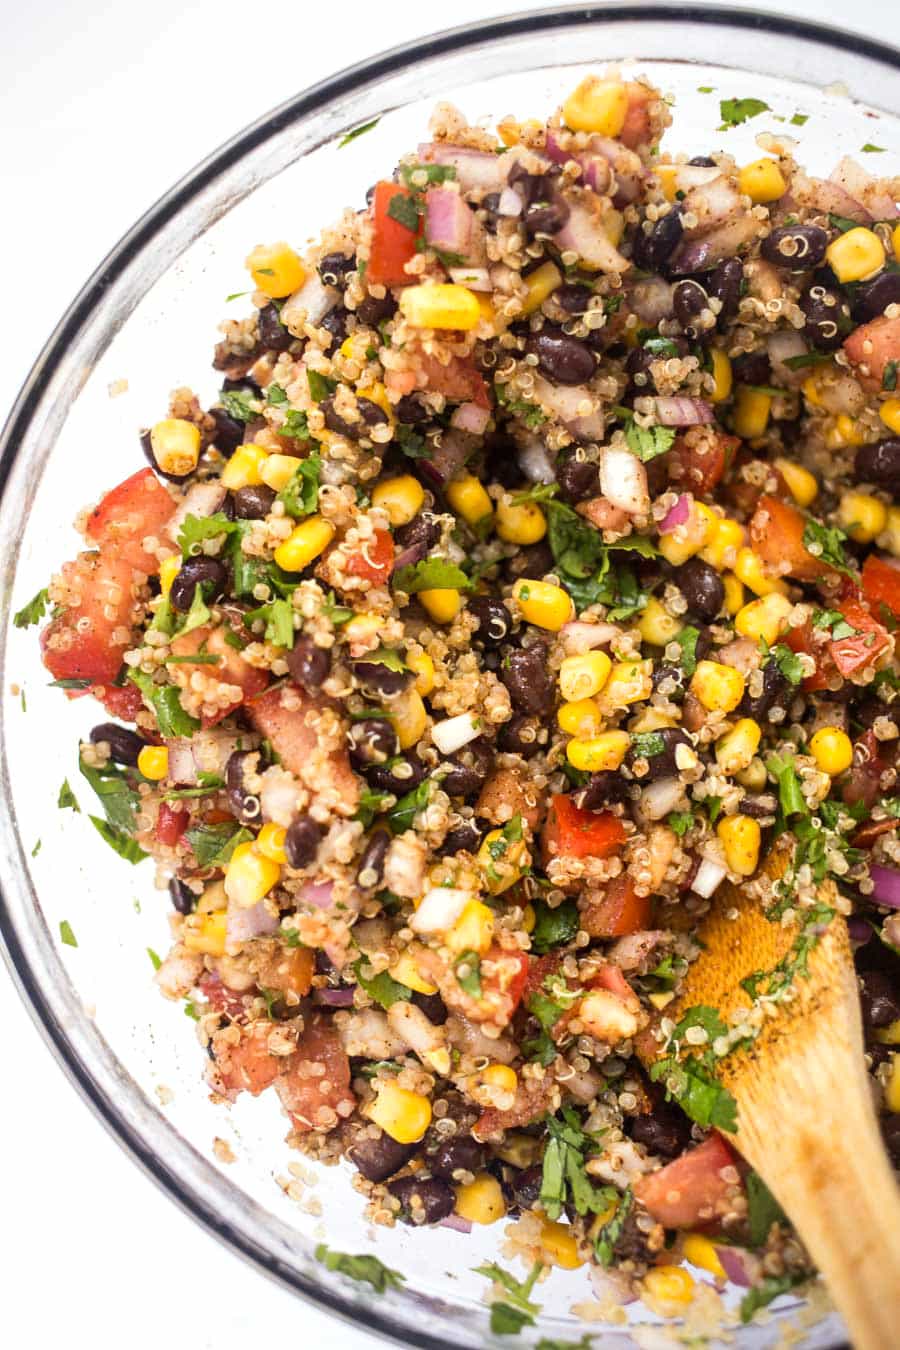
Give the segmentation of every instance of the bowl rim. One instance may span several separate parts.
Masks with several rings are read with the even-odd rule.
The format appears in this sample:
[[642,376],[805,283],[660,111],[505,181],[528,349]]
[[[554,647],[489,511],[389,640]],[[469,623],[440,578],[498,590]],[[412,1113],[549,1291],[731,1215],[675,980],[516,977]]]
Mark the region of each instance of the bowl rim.
[[[228,139],[160,196],[116,243],[70,302],[32,365],[0,431],[0,500],[4,496],[19,447],[39,406],[42,393],[108,287],[109,279],[134,261],[184,205],[252,151],[292,123],[351,92],[361,80],[371,84],[422,60],[525,35],[593,24],[632,23],[643,28],[655,22],[676,21],[726,28],[762,31],[814,43],[885,64],[900,73],[900,48],[832,25],[754,8],[684,4],[673,0],[644,4],[572,5],[513,13],[450,28],[391,48],[345,68],[299,92]],[[20,942],[5,895],[0,872],[0,947],[11,975],[31,1017],[59,1065],[115,1141],[182,1211],[227,1247],[302,1298],[356,1327],[422,1350],[447,1350],[448,1342],[379,1311],[374,1299],[367,1304],[364,1326],[356,1302],[312,1280],[259,1247],[247,1234],[225,1220],[189,1182],[179,1177],[147,1143],[118,1106],[103,1092],[54,1012]]]

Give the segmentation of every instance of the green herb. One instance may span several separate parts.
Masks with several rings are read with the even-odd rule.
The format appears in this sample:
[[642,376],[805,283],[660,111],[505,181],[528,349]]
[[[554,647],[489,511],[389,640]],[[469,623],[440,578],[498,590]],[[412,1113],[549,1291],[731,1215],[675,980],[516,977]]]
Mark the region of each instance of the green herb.
[[680,668],[685,678],[689,679],[696,672],[697,662],[697,644],[701,633],[696,627],[687,626],[676,635],[675,640],[681,649],[679,661]]
[[394,571],[393,578],[395,588],[411,595],[424,590],[437,589],[456,589],[465,591],[470,589],[471,583],[462,569],[455,564],[440,558],[429,558],[414,564],[404,566]]
[[273,406],[279,406],[288,402],[288,395],[282,386],[272,382],[267,387],[266,392],[267,402]]
[[608,315],[616,314],[620,309],[623,302],[623,296],[620,294],[609,296],[604,298],[603,305],[604,313]]
[[206,541],[220,537],[227,539],[239,527],[223,513],[218,512],[206,517],[198,517],[192,514],[185,517],[178,535],[178,544],[185,559],[204,553],[202,546]]
[[691,811],[672,813],[667,817],[667,824],[678,837],[683,837],[690,829],[694,825],[695,817]]
[[312,369],[307,368],[307,379],[310,395],[313,401],[318,403],[324,400],[337,389],[338,381]]
[[419,204],[415,198],[399,191],[390,199],[387,209],[387,215],[412,233],[418,232],[420,213]]
[[57,804],[60,809],[72,809],[75,813],[80,813],[80,808],[73,792],[67,778],[65,778],[59,791]]
[[746,121],[757,116],[766,111],[770,111],[769,105],[763,101],[752,97],[747,98],[727,99],[720,100],[720,116],[723,122],[717,129],[721,131],[742,124]]
[[365,785],[361,790],[357,810],[352,819],[361,822],[364,829],[370,828],[376,816],[384,809],[385,803],[391,799],[391,794],[377,790]]
[[798,654],[785,644],[778,644],[771,649],[770,656],[775,662],[780,672],[789,683],[794,686],[800,685],[804,677],[803,665]]
[[632,748],[636,756],[648,759],[663,753],[665,749],[665,742],[660,732],[653,731],[632,735],[631,742]]
[[836,610],[816,610],[813,615],[813,627],[830,630],[831,640],[834,641],[856,636],[859,631],[846,620],[841,612]]
[[571,1204],[579,1215],[602,1212],[609,1206],[611,1194],[609,1187],[595,1187],[585,1171],[584,1152],[593,1140],[583,1130],[576,1112],[570,1107],[562,1107],[561,1117],[547,1117],[546,1124],[549,1137],[543,1155],[540,1200],[549,1219],[556,1220],[567,1203]]
[[110,763],[102,767],[93,767],[80,758],[79,763],[80,771],[98,796],[105,815],[111,826],[129,836],[135,832],[135,813],[140,799],[138,793],[131,785],[122,769]]
[[885,147],[880,147],[872,143],[868,142],[861,147],[861,152],[866,153],[881,153],[885,152]]
[[559,485],[555,483],[536,483],[529,488],[516,493],[512,497],[512,505],[519,505],[530,502],[545,502],[554,498],[559,490]]
[[798,978],[805,978],[809,975],[808,964],[810,955],[818,944],[824,930],[835,916],[836,911],[829,906],[819,903],[803,911],[803,926],[788,952],[771,971],[755,973],[740,982],[742,987],[754,1003],[760,996],[771,1002],[780,1002]]
[[311,455],[300,462],[291,479],[278,495],[277,500],[283,504],[287,514],[296,519],[301,519],[317,511],[321,465],[321,458],[317,455]]
[[579,930],[580,923],[578,907],[574,899],[567,899],[554,908],[550,907],[544,899],[537,897],[531,902],[535,915],[535,923],[531,935],[531,950],[539,955],[571,942]]
[[[717,1010],[707,1005],[696,1005],[685,1012],[670,1036],[666,1055],[651,1066],[650,1076],[653,1081],[663,1081],[668,1095],[678,1101],[685,1113],[698,1124],[733,1133],[737,1128],[736,1105],[734,1098],[716,1079],[716,1056],[713,1045],[716,1040],[727,1035],[728,1029]],[[697,1048],[685,1039],[687,1031],[701,1026],[707,1037],[703,1050],[681,1058],[686,1044],[693,1050]]]
[[394,430],[393,440],[405,456],[411,459],[430,459],[432,455],[432,449],[423,437],[406,424],[398,424]]
[[431,781],[427,778],[416,788],[399,799],[396,804],[387,815],[387,822],[393,834],[401,834],[412,827],[415,816],[424,809],[428,802],[431,789]]
[[344,147],[359,137],[376,127],[381,119],[379,116],[345,134],[338,143],[337,149]]
[[432,186],[455,180],[457,176],[457,170],[451,165],[429,164],[417,162],[412,164],[401,165],[400,172],[405,185],[413,192],[420,192],[424,186]]
[[601,534],[570,507],[552,499],[546,503],[548,523],[548,540],[555,562],[566,576],[581,579],[589,577],[604,563],[603,571],[608,570],[609,564],[608,554],[604,547]]
[[889,392],[895,391],[897,387],[897,379],[898,361],[892,360],[885,363],[882,381],[882,388]]
[[136,864],[148,856],[137,844],[130,834],[112,824],[107,820],[89,815],[89,819],[105,842],[121,857],[132,864]]
[[710,796],[705,799],[708,820],[711,825],[715,824],[722,810],[722,799],[717,796]]
[[251,293],[248,291],[232,293],[226,296],[225,301],[227,304],[239,298],[241,298]]
[[773,754],[766,761],[766,768],[778,785],[780,809],[786,820],[793,815],[809,815],[809,809],[802,792],[800,781],[795,769],[793,759],[786,756]]
[[75,948],[79,947],[71,926],[68,920],[62,920],[59,925],[60,939],[63,944]]
[[831,355],[817,352],[809,352],[786,358],[781,363],[789,369],[794,370],[817,365],[830,364],[832,359]]
[[220,664],[222,659],[219,655],[207,653],[195,653],[191,654],[170,656],[164,659],[166,665],[172,664],[213,665]]
[[754,1287],[742,1298],[740,1306],[740,1315],[742,1323],[749,1323],[757,1311],[771,1303],[777,1297],[805,1281],[808,1277],[786,1273],[780,1276],[766,1276],[759,1285]]
[[38,839],[35,844],[31,852],[31,857],[33,858],[37,857],[41,849],[42,845],[42,841]]
[[408,669],[401,653],[395,649],[379,646],[376,650],[366,655],[366,662],[382,665],[387,669],[395,673],[403,673]]
[[27,712],[26,692],[23,686],[20,691],[20,701],[21,709],[23,713]]
[[211,613],[205,602],[203,591],[203,583],[195,586],[190,607],[183,621],[178,622],[176,626],[178,634],[186,634],[207,625],[211,619]]
[[473,950],[466,950],[454,961],[454,968],[458,985],[471,997],[477,999],[482,998],[482,988],[479,953]]
[[625,427],[625,439],[630,450],[643,462],[648,462],[670,450],[675,439],[676,429],[658,425],[647,428],[640,426],[632,418]]
[[146,950],[154,969],[158,971],[162,964],[162,960],[156,951],[149,947]]
[[384,1009],[388,1009],[397,1002],[410,1000],[413,991],[392,978],[386,970],[366,976],[362,973],[364,968],[371,970],[366,959],[361,957],[353,967],[357,982],[371,999]]
[[[466,259],[460,254],[449,250],[445,250],[433,244],[427,243],[423,236],[416,241],[416,252],[430,251],[446,269],[463,267]],[[459,284],[465,284],[464,280]]]
[[520,417],[529,429],[536,429],[548,420],[547,416],[538,405],[530,401],[514,398],[507,393],[505,384],[494,384],[495,391],[498,403],[511,415]]
[[258,416],[260,411],[260,405],[257,395],[250,389],[222,390],[219,396],[219,403],[232,418],[241,422],[248,423]]
[[247,613],[244,618],[250,623],[261,622],[265,624],[264,640],[284,649],[292,649],[294,645],[295,633],[293,622],[293,611],[289,601],[282,599],[277,599]]
[[633,1206],[633,1193],[629,1187],[622,1195],[614,1214],[601,1229],[594,1240],[595,1255],[602,1266],[607,1269],[613,1262],[615,1245],[622,1235],[629,1214]]
[[495,1262],[487,1262],[474,1269],[474,1273],[479,1274],[501,1286],[509,1297],[491,1304],[491,1329],[496,1335],[517,1334],[523,1326],[535,1324],[535,1314],[540,1311],[540,1306],[529,1299],[542,1267],[541,1262],[535,1262],[526,1281],[518,1281]]
[[252,841],[253,836],[250,831],[242,827],[235,827],[231,822],[225,821],[212,824],[200,824],[186,831],[185,837],[192,850],[198,867],[203,868],[224,867],[230,860],[235,850],[240,844]]
[[163,793],[163,800],[176,800],[198,798],[222,789],[225,785],[224,779],[217,775],[200,772],[198,776],[199,783],[198,787],[171,790]]
[[795,113],[790,119],[790,125],[803,126],[808,120],[808,115],[799,113]]
[[[199,720],[188,714],[181,706],[178,689],[170,685],[159,685],[153,682],[153,677],[140,671],[132,669],[129,673],[129,678],[140,689],[147,707],[155,713],[160,733],[164,739],[189,736],[201,726]],[[199,592],[197,587],[195,599]]]
[[353,616],[353,609],[337,604],[334,592],[329,590],[327,597],[321,602],[321,614],[325,617],[336,627],[340,626],[348,622]]
[[329,1250],[326,1244],[322,1243],[315,1248],[315,1259],[324,1265],[329,1271],[341,1273],[356,1281],[369,1283],[377,1293],[382,1294],[390,1288],[399,1288],[406,1279],[404,1275],[386,1266],[377,1257],[368,1254],[354,1255]]
[[48,588],[43,588],[20,610],[13,616],[13,626],[19,629],[27,628],[40,622],[44,615],[48,601]]
[[187,1000],[183,1007],[184,1014],[188,1017],[195,1021],[200,1021],[200,1014],[191,1000]]
[[670,953],[660,961],[656,967],[642,978],[646,982],[651,981],[650,990],[656,992],[673,990],[688,968],[688,962],[683,958]]
[[535,1350],[590,1350],[593,1343],[590,1337],[586,1333],[578,1342],[566,1341],[543,1337],[536,1343]]
[[672,339],[659,336],[653,336],[642,342],[642,349],[653,355],[670,358],[679,356],[679,348]]
[[90,679],[68,678],[61,679],[48,682],[48,687],[55,687],[63,689],[76,689],[74,690],[89,688],[92,682]]
[[[832,227],[843,233],[847,232],[858,227],[858,222],[849,218],[833,213],[829,213],[829,221]],[[823,360],[831,360],[831,356],[823,356]]]
[[714,86],[699,86],[696,91],[701,93],[706,94],[714,92]]
[[803,545],[818,559],[852,578],[854,575],[843,549],[843,543],[848,535],[839,528],[825,525],[810,519],[805,524],[802,539]]
[[279,430],[280,435],[290,439],[307,440],[310,436],[307,413],[303,410],[293,409],[288,409],[283,422]]
[[750,1171],[745,1180],[748,1203],[748,1219],[751,1247],[756,1248],[762,1247],[766,1241],[773,1223],[778,1222],[787,1222],[784,1212],[759,1175],[754,1171]]

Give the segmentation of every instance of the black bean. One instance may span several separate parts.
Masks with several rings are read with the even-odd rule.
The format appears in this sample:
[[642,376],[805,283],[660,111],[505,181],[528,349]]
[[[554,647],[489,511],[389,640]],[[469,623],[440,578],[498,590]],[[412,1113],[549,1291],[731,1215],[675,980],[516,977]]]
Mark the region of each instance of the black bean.
[[198,587],[200,587],[202,596],[208,601],[216,599],[224,592],[228,578],[228,574],[223,563],[211,557],[198,556],[189,558],[184,562],[172,582],[168,598],[176,610],[187,612],[191,607]]
[[855,459],[854,476],[856,481],[882,487],[893,492],[896,488],[900,488],[900,437],[895,437],[858,447]]
[[900,990],[887,974],[881,971],[863,971],[860,976],[861,989],[860,994],[864,1020],[867,1028],[874,1029],[885,1027],[900,1018]]
[[893,1113],[880,1117],[880,1124],[886,1149],[895,1167],[900,1168],[900,1115]]
[[343,305],[337,305],[326,313],[316,327],[323,329],[330,335],[331,340],[326,350],[331,353],[334,348],[342,343],[347,335],[348,311]]
[[366,428],[377,426],[387,423],[388,418],[384,410],[371,400],[360,396],[357,400],[357,406],[364,425],[362,431],[358,434],[364,434]]
[[669,473],[668,454],[656,456],[644,465],[647,475],[647,488],[651,500],[661,495],[667,488],[669,481]]
[[510,613],[501,600],[490,596],[477,596],[469,601],[467,608],[478,620],[478,625],[474,632],[473,637],[488,647],[497,647],[508,637],[512,622]]
[[366,1179],[374,1183],[381,1183],[401,1169],[416,1153],[416,1145],[401,1144],[393,1140],[389,1135],[383,1133],[376,1139],[364,1136],[348,1149],[347,1156],[357,1169]]
[[662,217],[653,224],[648,234],[642,226],[638,228],[633,245],[633,260],[636,266],[645,271],[659,272],[675,250],[683,234],[683,226],[680,207],[673,207]]
[[230,808],[240,823],[245,825],[258,823],[261,810],[259,797],[248,791],[244,785],[244,775],[247,761],[252,751],[234,751],[227,760],[225,771],[226,797]]
[[411,1176],[392,1181],[388,1187],[389,1193],[401,1202],[401,1217],[408,1219],[413,1214],[424,1217],[424,1222],[429,1224],[436,1223],[445,1218],[453,1211],[455,1200],[453,1189],[446,1182],[436,1178],[421,1180]]
[[764,348],[757,351],[742,353],[732,359],[732,371],[735,383],[755,385],[764,385],[770,382],[771,376],[771,368],[769,358]]
[[523,223],[527,232],[532,236],[537,234],[554,235],[565,226],[569,218],[570,210],[563,198],[553,193],[547,201],[535,201],[526,208],[523,217]]
[[702,155],[691,158],[687,163],[692,166],[703,167],[715,167],[715,162],[711,157]]
[[417,787],[427,775],[428,769],[422,762],[414,751],[408,751],[394,760],[382,765],[373,765],[366,769],[366,779],[372,787],[380,791],[391,792],[398,796],[403,796]]
[[526,207],[537,202],[547,202],[554,190],[554,181],[559,175],[559,170],[554,167],[543,173],[530,173],[520,164],[516,162],[510,170],[508,176],[508,185],[514,188],[523,201]]
[[584,343],[558,329],[546,325],[543,329],[531,336],[527,344],[527,350],[538,358],[538,364],[543,373],[554,383],[565,385],[581,385],[593,376],[596,366],[594,355]]
[[382,882],[385,859],[391,838],[387,830],[380,828],[373,831],[360,858],[355,879],[362,889],[372,889]]
[[223,408],[219,406],[213,406],[208,412],[215,422],[215,429],[212,439],[212,443],[224,457],[230,457],[243,442],[245,426],[243,422],[233,417]]
[[159,476],[175,483],[184,483],[191,474],[175,474],[167,472],[160,467],[153,452],[150,431],[145,429],[140,435],[140,443],[142,451],[149,464]]
[[554,560],[552,552],[545,540],[536,544],[519,548],[513,556],[505,560],[504,571],[509,581],[514,582],[521,578],[539,579],[551,572],[554,566]]
[[701,284],[694,279],[685,279],[677,282],[673,290],[673,309],[676,318],[681,325],[686,335],[692,338],[696,336],[699,330],[695,320],[709,307],[709,296]]
[[691,1143],[691,1122],[681,1111],[672,1106],[661,1103],[648,1113],[643,1113],[626,1119],[626,1127],[635,1142],[643,1144],[651,1152],[667,1158],[675,1158]]
[[612,803],[626,802],[629,798],[629,784],[619,773],[611,771],[602,771],[592,774],[587,783],[576,789],[572,795],[575,805],[584,810],[598,810]]
[[414,992],[410,1001],[423,1012],[432,1024],[438,1026],[443,1026],[448,1018],[448,1011],[440,995],[436,993],[430,995]]
[[772,707],[781,702],[789,688],[787,679],[780,670],[775,660],[769,660],[763,668],[763,689],[761,694],[755,698],[750,696],[749,692],[745,693],[739,706],[740,715],[753,718],[758,721],[765,720]]
[[260,385],[248,375],[245,374],[237,378],[223,377],[221,388],[223,392],[239,392],[246,393],[257,399],[263,393]]
[[815,284],[806,289],[799,298],[799,305],[805,317],[804,334],[819,351],[832,351],[838,347],[851,328],[849,308],[839,293],[820,284]]
[[691,743],[685,732],[677,728],[665,727],[648,734],[648,739],[638,743],[657,752],[637,754],[633,748],[629,752],[629,764],[632,765],[637,757],[645,758],[648,766],[647,773],[639,779],[642,784],[676,776],[679,771],[676,761],[676,752],[679,745],[690,747]]
[[574,315],[580,315],[588,310],[593,293],[587,286],[575,283],[567,283],[557,288],[553,293],[554,302],[565,311]]
[[301,814],[294,819],[288,828],[284,842],[284,850],[289,864],[292,868],[299,869],[309,866],[315,859],[323,833],[323,828],[307,814]]
[[662,663],[654,666],[652,677],[653,686],[655,691],[659,689],[661,685],[666,684],[666,697],[673,702],[680,702],[683,698],[685,693],[683,672],[675,666]]
[[522,1210],[532,1209],[539,1199],[543,1178],[543,1168],[541,1164],[536,1164],[525,1169],[516,1171],[513,1175],[511,1184],[515,1201]]
[[522,714],[516,714],[502,726],[498,736],[498,747],[502,752],[518,754],[527,759],[539,752],[546,743],[546,737],[542,740],[538,738],[543,726],[539,719],[526,717]]
[[802,271],[818,267],[824,259],[829,240],[827,230],[814,225],[788,225],[775,228],[763,242],[760,249],[761,256],[769,262],[792,271]]
[[493,761],[492,751],[488,743],[482,738],[478,738],[443,764],[441,770],[449,766],[449,770],[441,779],[441,787],[449,796],[467,798],[477,793],[485,782]]
[[277,307],[273,304],[269,304],[259,311],[257,320],[260,340],[263,346],[268,350],[281,351],[287,350],[294,339],[287,327],[281,323]]
[[270,513],[277,494],[274,490],[264,485],[255,485],[241,488],[234,492],[233,499],[234,514],[237,519],[262,519]]
[[777,800],[770,794],[757,794],[753,795],[744,795],[739,805],[739,811],[743,814],[759,819],[775,814],[777,807]]
[[445,837],[439,851],[444,856],[454,856],[460,852],[474,852],[481,840],[481,835],[474,825],[468,824],[463,824],[449,831]]
[[367,296],[358,306],[356,312],[359,321],[368,328],[377,328],[379,324],[391,318],[396,310],[396,303],[389,293],[383,298],[377,298],[373,296]]
[[347,421],[335,410],[335,397],[324,398],[318,405],[324,417],[325,425],[329,430],[350,440],[356,440],[362,433],[363,429],[360,423],[351,423]]
[[395,531],[394,538],[398,550],[404,554],[403,564],[410,564],[423,560],[428,554],[441,536],[441,527],[434,514],[428,511],[420,511],[410,522]]
[[90,733],[91,743],[107,742],[110,748],[110,758],[116,763],[123,765],[136,766],[140,751],[149,743],[135,732],[114,723],[103,723],[95,726]]
[[351,748],[349,755],[351,763],[359,772],[374,764],[382,764],[397,754],[399,748],[397,734],[391,722],[386,719],[373,717],[357,721],[351,725],[349,735]]
[[630,350],[625,361],[625,371],[630,376],[628,390],[635,394],[642,395],[657,388],[651,372],[652,364],[660,357],[651,351],[641,347],[635,347]]
[[320,261],[317,269],[323,284],[338,287],[344,287],[349,274],[356,269],[356,259],[354,255],[347,255],[338,251],[325,254]]
[[406,395],[401,398],[393,408],[398,422],[408,425],[420,424],[429,420],[430,412],[415,395]]
[[168,887],[171,902],[175,910],[182,915],[191,914],[194,910],[198,897],[185,882],[174,876],[170,881]]
[[361,685],[370,692],[387,697],[398,694],[405,690],[415,677],[413,672],[408,670],[396,671],[381,662],[358,661],[353,664],[354,676]]
[[720,301],[721,307],[718,319],[719,328],[737,312],[741,296],[741,287],[743,279],[743,264],[737,257],[721,261],[710,273],[706,286],[709,296]]
[[542,644],[531,648],[513,650],[503,659],[499,676],[508,689],[512,703],[518,710],[531,715],[546,714],[552,710],[554,694],[554,681],[547,669],[546,651]]
[[319,689],[329,674],[331,663],[329,653],[314,642],[308,635],[301,634],[296,637],[294,646],[288,654],[286,659],[289,672],[293,680],[308,692],[313,693]]
[[681,592],[688,606],[688,612],[706,622],[711,623],[720,612],[724,599],[724,586],[720,575],[711,565],[694,556],[687,562],[675,568],[672,579]]
[[882,315],[889,305],[900,303],[900,273],[883,271],[880,275],[869,281],[860,283],[856,286],[851,303],[852,318],[858,323],[865,323]]
[[447,1181],[456,1180],[454,1173],[461,1171],[476,1173],[483,1169],[486,1156],[485,1147],[470,1135],[458,1135],[447,1140],[442,1140],[434,1151],[426,1154],[426,1162],[433,1175]]
[[865,729],[870,729],[876,720],[882,717],[888,718],[896,724],[900,725],[900,707],[882,702],[880,698],[874,696],[865,699],[853,708],[853,716]]
[[578,458],[576,454],[571,452],[563,452],[556,466],[556,479],[559,486],[561,499],[572,504],[597,496],[600,492],[599,468],[596,463]]
[[483,481],[496,482],[508,490],[520,489],[525,483],[525,477],[518,460],[516,444],[507,436],[501,433],[492,436],[486,444],[484,454],[484,469],[482,475]]

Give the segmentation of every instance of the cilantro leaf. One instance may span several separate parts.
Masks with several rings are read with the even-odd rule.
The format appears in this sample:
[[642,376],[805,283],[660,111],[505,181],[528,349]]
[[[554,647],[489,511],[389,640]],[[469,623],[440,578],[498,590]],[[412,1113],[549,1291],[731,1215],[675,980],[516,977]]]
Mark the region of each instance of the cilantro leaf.
[[861,148],[861,152],[866,153],[885,153],[885,147],[880,147],[870,142],[866,142]]
[[[189,736],[201,726],[199,720],[188,714],[181,706],[178,689],[172,685],[161,685],[154,682],[153,677],[141,671],[132,669],[128,677],[141,691],[146,706],[155,713],[160,733],[164,739]],[[200,594],[199,586],[195,593],[195,599]]]
[[400,834],[411,828],[415,815],[424,809],[428,802],[431,789],[431,780],[425,779],[419,786],[398,800],[396,804],[387,815],[387,822],[393,834]]
[[130,834],[112,824],[108,820],[89,815],[89,819],[105,842],[121,857],[132,864],[136,864],[148,856],[137,844]]
[[766,760],[766,768],[778,784],[780,809],[786,819],[793,815],[808,815],[809,811],[794,764],[793,759],[786,756],[773,754]]
[[361,790],[357,810],[353,818],[363,824],[364,829],[368,829],[378,814],[383,810],[384,805],[391,797],[390,793],[377,790],[365,785]]
[[[808,352],[783,359],[783,363],[788,369],[795,370],[807,367],[831,363],[833,357],[829,354],[814,352]],[[848,228],[855,228],[855,222],[848,222]]]
[[539,1305],[530,1300],[530,1295],[541,1269],[541,1263],[536,1261],[526,1281],[518,1281],[495,1262],[487,1262],[474,1269],[475,1273],[501,1285],[508,1297],[491,1303],[491,1329],[496,1335],[517,1334],[523,1326],[534,1325],[534,1315],[541,1309]]
[[43,588],[21,609],[14,614],[13,621],[14,627],[18,629],[27,628],[40,622],[44,615],[48,601],[48,588]]
[[471,997],[478,999],[482,998],[482,988],[479,953],[473,950],[466,950],[454,961],[454,969],[458,985]]
[[293,623],[293,609],[286,599],[277,599],[247,613],[244,618],[251,623],[259,621],[265,623],[264,637],[266,641],[285,649],[293,649],[295,634]]
[[614,1214],[601,1228],[594,1241],[594,1248],[598,1261],[606,1269],[613,1263],[615,1245],[621,1236],[628,1216],[632,1208],[634,1198],[630,1186],[622,1195]]
[[59,925],[60,939],[63,944],[74,948],[78,948],[78,943],[71,926],[68,920],[62,920]]
[[221,390],[219,397],[219,403],[229,415],[236,420],[247,423],[259,415],[260,405],[258,397],[254,391],[248,388],[237,390]]
[[535,1325],[535,1319],[531,1314],[524,1312],[501,1300],[493,1303],[490,1312],[490,1329],[496,1335],[507,1335],[518,1334],[524,1326]]
[[635,755],[640,757],[649,759],[663,753],[665,749],[665,742],[660,732],[655,731],[631,735],[631,745]]
[[766,111],[770,111],[769,105],[763,101],[752,97],[745,98],[725,99],[720,100],[720,115],[722,122],[718,130],[725,130],[731,127],[740,125]]
[[424,590],[437,589],[449,589],[468,590],[472,587],[469,579],[459,566],[444,559],[438,558],[429,558],[417,563],[401,567],[394,572],[393,577],[395,588],[411,595]]
[[808,120],[808,115],[797,112],[790,119],[790,125],[803,126]]
[[399,190],[389,201],[387,209],[387,215],[412,233],[416,233],[419,227],[419,220],[420,212],[419,205],[415,198]]
[[287,485],[280,491],[276,500],[283,504],[286,513],[296,519],[301,519],[315,512],[318,506],[319,484],[321,468],[321,456],[311,455],[301,461]]
[[795,686],[800,685],[804,677],[803,665],[798,654],[785,644],[779,643],[771,649],[770,656],[775,662],[780,672],[791,685]]
[[786,1217],[782,1209],[760,1176],[754,1171],[749,1171],[745,1181],[748,1203],[748,1219],[751,1247],[758,1248],[765,1244],[773,1222],[787,1222]]
[[897,381],[898,361],[894,360],[885,363],[882,381],[882,388],[889,392],[894,392],[897,387]]
[[381,119],[379,116],[361,125],[345,134],[338,143],[337,149],[343,148],[354,140],[363,135],[377,126]]
[[742,1323],[749,1323],[757,1310],[767,1306],[777,1297],[804,1282],[808,1277],[787,1273],[780,1276],[766,1276],[759,1285],[752,1288],[743,1296],[740,1306],[740,1315]]
[[123,770],[110,763],[101,768],[89,765],[83,759],[79,759],[79,769],[99,798],[106,817],[112,826],[128,835],[133,834],[135,826],[135,812],[140,799],[137,792],[128,781]]
[[809,518],[805,524],[802,539],[803,546],[811,552],[814,557],[852,578],[854,575],[843,549],[843,543],[847,538],[847,534],[837,527],[824,525]]
[[681,647],[680,667],[685,678],[688,679],[695,673],[697,665],[697,645],[701,632],[695,627],[688,625],[676,635],[674,640]]
[[180,530],[177,541],[184,559],[199,555],[203,552],[202,543],[221,535],[226,540],[239,527],[221,512],[206,517],[198,517],[192,514],[185,517]]
[[312,400],[317,403],[321,402],[336,390],[338,381],[326,376],[320,372],[307,368],[307,383]]
[[382,1294],[390,1288],[399,1288],[406,1279],[404,1275],[386,1266],[374,1255],[366,1254],[354,1255],[329,1250],[326,1244],[320,1242],[315,1249],[315,1259],[321,1263],[330,1271],[341,1273],[354,1280],[370,1284],[377,1293]]
[[509,414],[520,417],[528,428],[533,430],[542,425],[548,420],[547,414],[535,403],[526,400],[514,398],[507,393],[505,384],[495,384],[494,388],[498,402]]
[[284,421],[278,430],[280,435],[291,439],[308,440],[310,436],[307,413],[305,411],[291,408],[287,410]]
[[59,791],[57,804],[60,809],[71,809],[75,812],[80,814],[80,807],[69,783],[66,777]]
[[673,812],[667,818],[667,824],[678,837],[683,837],[694,824],[694,816],[692,812],[687,811],[685,812]]
[[580,923],[577,905],[574,899],[567,899],[557,907],[551,908],[543,898],[537,897],[531,902],[535,915],[535,923],[531,935],[531,950],[540,955],[572,941],[579,930]]
[[[646,428],[638,425],[632,418],[625,427],[625,438],[629,449],[643,462],[648,462],[670,450],[675,439],[676,429],[658,425]],[[677,354],[676,350],[668,354]]]
[[226,821],[213,824],[198,825],[186,831],[185,838],[190,845],[197,865],[202,868],[224,866],[231,858],[235,849],[241,844],[252,840],[253,836],[250,831],[242,827],[235,828],[232,823]]
[[452,165],[430,164],[416,162],[411,164],[400,165],[400,173],[405,185],[413,192],[420,191],[424,185],[432,186],[455,180],[457,176],[456,168]]
[[410,426],[401,423],[394,428],[393,441],[406,456],[411,459],[430,459],[432,455],[432,450],[423,436],[416,432]]
[[371,970],[365,958],[361,956],[353,966],[357,982],[364,991],[382,1008],[389,1009],[394,1003],[411,1000],[413,991],[395,980],[386,970],[366,976],[362,972],[365,967]]

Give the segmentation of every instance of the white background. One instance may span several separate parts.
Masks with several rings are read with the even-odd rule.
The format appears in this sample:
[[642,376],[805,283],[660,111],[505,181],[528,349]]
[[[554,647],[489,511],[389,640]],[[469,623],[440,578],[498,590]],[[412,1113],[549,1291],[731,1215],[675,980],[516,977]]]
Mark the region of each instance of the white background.
[[[148,205],[219,143],[306,85],[400,41],[509,10],[539,8],[525,1],[455,0],[452,5],[344,0],[340,7],[300,0],[267,6],[232,0],[113,0],[5,0],[0,55],[0,125],[4,186],[0,216],[0,274],[3,280],[3,322],[0,328],[0,419],[58,316],[99,260]],[[156,1190],[109,1138],[57,1068],[0,968],[3,1091],[0,1115],[0,1250],[5,1250],[2,1313],[4,1343],[36,1346],[89,1341],[93,1350],[155,1350],[162,1339],[177,1350],[232,1350],[286,1336],[321,1350],[372,1350],[379,1343],[302,1304],[218,1245]],[[772,9],[846,26],[900,46],[900,11],[880,0],[770,0]]]

